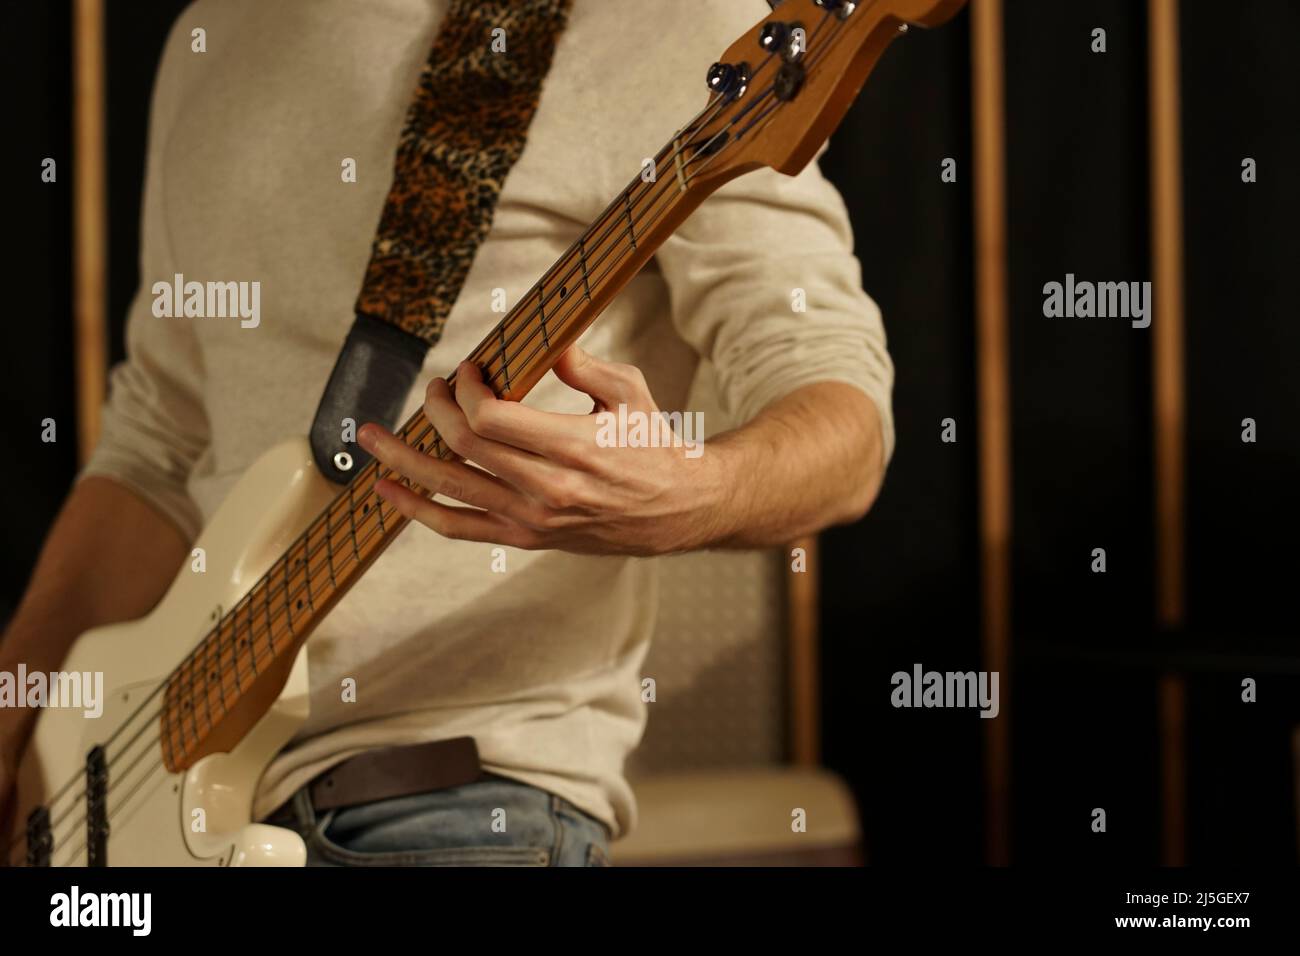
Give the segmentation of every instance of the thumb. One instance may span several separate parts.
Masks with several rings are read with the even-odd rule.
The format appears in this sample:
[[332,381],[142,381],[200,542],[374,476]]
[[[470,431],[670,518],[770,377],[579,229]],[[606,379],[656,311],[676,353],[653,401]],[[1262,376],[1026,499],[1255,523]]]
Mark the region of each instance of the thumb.
[[632,409],[650,411],[657,410],[643,374],[636,366],[605,361],[594,356],[576,345],[569,348],[560,358],[554,367],[557,377],[567,385],[591,396],[598,406],[611,410],[622,403]]

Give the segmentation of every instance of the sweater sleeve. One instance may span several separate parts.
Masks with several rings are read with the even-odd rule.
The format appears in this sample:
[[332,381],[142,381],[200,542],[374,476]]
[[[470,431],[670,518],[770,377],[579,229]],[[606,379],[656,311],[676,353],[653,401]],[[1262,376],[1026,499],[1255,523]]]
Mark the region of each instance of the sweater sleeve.
[[893,454],[894,432],[891,399],[893,370],[879,309],[861,287],[861,268],[852,251],[852,234],[844,202],[813,161],[795,178],[765,168],[726,184],[697,209],[658,252],[658,263],[668,285],[674,321],[681,335],[716,367],[721,397],[737,421],[749,421],[767,405],[808,384],[833,380],[857,387],[871,399],[879,412],[885,465]]

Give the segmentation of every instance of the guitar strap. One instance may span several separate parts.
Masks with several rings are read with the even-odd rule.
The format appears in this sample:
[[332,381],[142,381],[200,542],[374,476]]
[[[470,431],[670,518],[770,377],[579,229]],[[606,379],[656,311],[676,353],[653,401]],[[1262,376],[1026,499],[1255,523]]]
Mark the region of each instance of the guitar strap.
[[[320,401],[310,434],[314,458],[324,476],[344,484],[370,459],[355,441],[355,428],[370,420],[393,427],[430,347],[437,343],[479,247],[489,232],[502,186],[522,151],[560,35],[567,22],[572,0],[450,0],[409,107],[395,157],[393,179],[382,212],[362,287],[355,305],[356,316]],[[356,423],[350,431],[343,428],[347,418]]]

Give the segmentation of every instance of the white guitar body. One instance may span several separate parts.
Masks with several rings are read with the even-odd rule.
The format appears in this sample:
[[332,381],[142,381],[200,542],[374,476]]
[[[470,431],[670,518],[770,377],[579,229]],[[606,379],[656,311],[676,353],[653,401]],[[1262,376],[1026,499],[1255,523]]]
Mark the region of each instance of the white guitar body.
[[[18,813],[14,819],[15,834],[21,833],[29,810],[48,802],[55,841],[52,865],[86,865],[85,803],[75,798],[83,791],[86,753],[126,724],[110,749],[108,863],[115,866],[175,866],[304,865],[306,852],[302,839],[294,831],[252,822],[251,810],[255,789],[266,766],[306,719],[308,709],[307,650],[300,651],[277,702],[231,752],[204,757],[183,773],[170,774],[162,764],[158,739],[160,694],[139,707],[231,607],[245,595],[337,492],[316,470],[306,438],[277,445],[255,463],[232,490],[194,546],[205,551],[206,570],[199,574],[187,563],[157,607],[145,619],[90,630],[77,640],[61,669],[66,672],[100,672],[104,674],[103,714],[89,720],[80,709],[44,709],[18,773]],[[51,799],[73,778],[75,782],[59,799]]]

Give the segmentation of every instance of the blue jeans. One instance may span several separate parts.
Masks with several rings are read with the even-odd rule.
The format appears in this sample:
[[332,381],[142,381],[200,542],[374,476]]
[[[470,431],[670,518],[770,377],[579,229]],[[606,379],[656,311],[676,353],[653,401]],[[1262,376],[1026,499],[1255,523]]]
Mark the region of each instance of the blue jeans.
[[309,866],[608,866],[608,834],[604,825],[562,798],[532,786],[499,777],[491,776],[467,785],[326,811],[317,816],[305,789],[297,792],[290,803],[298,831],[306,842]]

